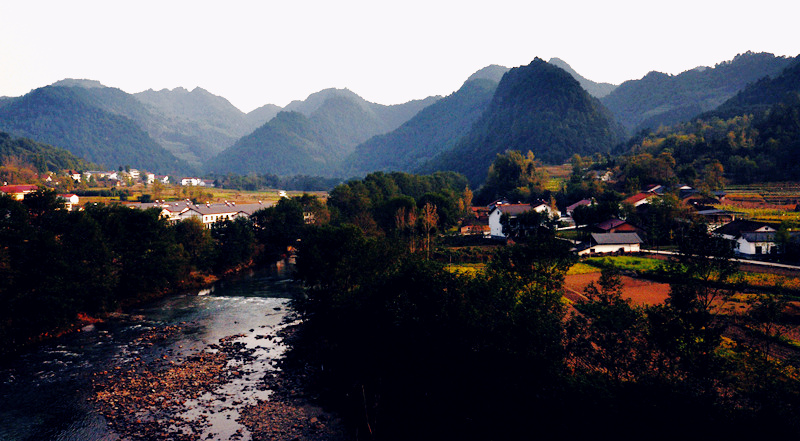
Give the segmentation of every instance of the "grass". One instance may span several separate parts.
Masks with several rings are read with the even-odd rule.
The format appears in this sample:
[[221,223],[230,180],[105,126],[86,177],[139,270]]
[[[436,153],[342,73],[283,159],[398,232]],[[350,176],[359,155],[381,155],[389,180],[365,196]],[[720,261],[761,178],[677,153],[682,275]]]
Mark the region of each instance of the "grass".
[[451,264],[446,266],[447,270],[453,273],[460,274],[474,275],[475,274],[483,271],[486,265],[482,263],[460,263],[458,264]]
[[567,275],[576,275],[585,274],[596,273],[600,271],[599,267],[594,266],[584,263],[579,262],[574,265],[567,271]]
[[583,261],[583,263],[599,268],[602,268],[613,264],[621,270],[628,271],[636,271],[640,273],[654,272],[663,262],[662,260],[643,257],[629,256],[608,256],[604,257],[591,257]]

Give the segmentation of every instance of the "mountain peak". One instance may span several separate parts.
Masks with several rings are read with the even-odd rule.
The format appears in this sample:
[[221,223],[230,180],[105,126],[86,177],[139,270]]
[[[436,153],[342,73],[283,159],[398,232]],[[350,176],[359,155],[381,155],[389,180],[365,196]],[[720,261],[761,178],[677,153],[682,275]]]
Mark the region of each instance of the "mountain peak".
[[558,58],[551,58],[548,62],[548,64],[555,66],[567,72],[580,83],[581,87],[591,95],[597,98],[601,98],[612,92],[617,86],[609,83],[598,83],[588,79],[579,74],[567,63],[563,60]]
[[74,79],[68,78],[56,82],[52,84],[52,86],[63,87],[79,87],[88,89],[95,88],[103,88],[107,87],[98,81],[87,79]]
[[508,67],[492,64],[481,69],[472,74],[466,81],[467,82],[478,79],[487,79],[499,83],[503,75],[510,70]]

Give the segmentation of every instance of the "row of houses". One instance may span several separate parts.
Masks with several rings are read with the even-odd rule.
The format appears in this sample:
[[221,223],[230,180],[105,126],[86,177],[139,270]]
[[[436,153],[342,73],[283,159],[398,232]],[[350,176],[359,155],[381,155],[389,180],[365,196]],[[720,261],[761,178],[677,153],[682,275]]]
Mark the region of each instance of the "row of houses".
[[228,220],[232,221],[240,217],[248,217],[258,210],[272,206],[272,203],[264,203],[260,201],[258,203],[238,204],[234,202],[195,204],[188,200],[179,202],[168,202],[160,201],[149,203],[131,203],[126,205],[134,209],[147,209],[154,208],[159,209],[162,217],[172,222],[179,222],[186,219],[195,218],[209,229],[213,223]]
[[[747,258],[758,258],[765,255],[781,253],[787,242],[800,245],[800,232],[786,232],[779,236],[777,225],[766,222],[759,222],[743,219],[744,213],[713,208],[725,197],[725,192],[715,192],[713,196],[707,196],[688,186],[681,186],[674,192],[685,205],[694,208],[694,215],[703,219],[708,226],[710,233],[729,241],[736,255]],[[533,211],[544,213],[552,220],[558,219],[562,224],[575,224],[570,220],[573,213],[578,207],[594,205],[594,200],[584,199],[567,206],[563,218],[559,211],[542,201],[531,204],[514,204],[504,200],[496,201],[486,207],[472,207],[473,216],[465,220],[461,228],[461,235],[481,235],[489,238],[506,240],[500,220],[504,214],[512,219],[526,212]],[[576,245],[575,251],[580,255],[600,253],[639,252],[646,236],[642,230],[622,219],[609,219],[593,226],[590,231],[589,239]],[[621,204],[640,210],[663,195],[666,189],[661,186],[654,185],[623,200]]]

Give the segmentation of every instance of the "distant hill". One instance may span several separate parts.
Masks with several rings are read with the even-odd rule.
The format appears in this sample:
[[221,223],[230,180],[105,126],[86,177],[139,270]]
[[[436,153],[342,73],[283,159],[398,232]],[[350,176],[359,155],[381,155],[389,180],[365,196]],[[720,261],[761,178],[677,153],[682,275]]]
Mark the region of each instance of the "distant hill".
[[251,111],[252,112],[247,113],[245,117],[248,128],[248,134],[256,129],[276,116],[282,109],[281,107],[273,104],[267,104]]
[[311,95],[305,102],[296,101],[291,103],[273,119],[249,135],[242,138],[231,147],[207,162],[206,170],[216,173],[233,172],[243,174],[254,172],[280,175],[303,174],[314,174],[324,176],[340,176],[342,163],[357,145],[376,135],[393,130],[439,97],[432,97],[403,104],[388,106],[368,102],[347,89],[327,89]]
[[33,91],[21,97],[12,99],[0,108],[0,129],[17,136],[28,138],[67,149],[75,155],[110,168],[125,165],[163,173],[181,172],[189,169],[188,164],[177,158],[157,143],[132,119],[109,111],[97,105],[98,95],[85,91],[100,91],[104,93],[115,94],[124,101],[124,92],[115,93],[116,89],[48,86]]
[[562,163],[576,153],[583,155],[609,151],[614,144],[621,140],[622,130],[614,121],[612,116],[596,99],[589,95],[569,73],[536,57],[529,65],[512,69],[503,76],[487,109],[465,137],[450,150],[446,151],[418,169],[422,172],[451,170],[465,174],[474,187],[485,181],[487,170],[497,154],[509,150],[532,151],[539,160],[548,163]]
[[294,100],[282,110],[299,112],[309,117],[313,114],[329,100],[333,98],[343,98],[359,105],[365,112],[373,114],[381,122],[382,128],[376,133],[384,133],[395,129],[408,120],[421,110],[439,99],[438,95],[419,100],[413,100],[406,103],[394,105],[385,105],[368,102],[358,95],[348,89],[341,89],[329,88],[309,95],[306,100]]
[[787,102],[793,102],[800,93],[800,54],[792,60],[789,66],[778,75],[773,78],[765,77],[756,82],[751,84],[711,112],[710,115],[725,117],[763,111],[778,103]]
[[466,83],[471,81],[480,79],[489,80],[496,83],[499,83],[503,75],[511,69],[505,66],[495,65],[490,65],[477,71],[470,76],[465,82]]
[[473,75],[459,90],[420,111],[417,115],[392,132],[382,135],[378,135],[357,146],[346,162],[347,170],[353,175],[363,174],[374,171],[399,171],[410,172],[440,153],[453,147],[458,140],[465,135],[482,114],[490,102],[498,83],[492,80]]
[[172,90],[163,89],[159,91],[149,90],[135,94],[135,98],[150,108],[155,117],[153,123],[141,121],[148,128],[148,132],[166,148],[193,164],[198,165],[232,145],[241,137],[250,133],[275,116],[280,107],[272,105],[266,105],[248,114],[241,111],[224,98],[212,94],[201,88],[196,88],[191,91],[180,87]]
[[568,64],[564,61],[558,58],[551,58],[548,63],[560,68],[572,75],[589,94],[597,98],[601,98],[606,96],[619,86],[607,83],[600,83],[587,79],[579,74]]
[[600,100],[609,109],[630,134],[644,129],[654,129],[661,125],[670,125],[678,122],[687,121],[703,112],[712,110],[734,95],[748,84],[764,77],[778,75],[792,60],[785,57],[776,57],[772,54],[747,52],[736,56],[733,60],[721,63],[712,68],[699,67],[674,76],[652,71],[640,80],[626,81]]
[[780,74],[772,78],[764,78],[750,85],[717,108],[688,122],[662,128],[652,134],[638,136],[627,143],[624,153],[629,156],[647,153],[657,156],[667,152],[674,160],[677,177],[683,182],[703,181],[706,168],[710,163],[719,162],[728,183],[741,184],[763,181],[800,181],[800,56]]
[[5,132],[0,132],[0,164],[9,158],[16,158],[26,163],[33,165],[40,173],[48,171],[56,172],[63,170],[85,170],[94,169],[96,165],[77,157],[68,151],[64,149],[41,143],[25,138],[16,138]]

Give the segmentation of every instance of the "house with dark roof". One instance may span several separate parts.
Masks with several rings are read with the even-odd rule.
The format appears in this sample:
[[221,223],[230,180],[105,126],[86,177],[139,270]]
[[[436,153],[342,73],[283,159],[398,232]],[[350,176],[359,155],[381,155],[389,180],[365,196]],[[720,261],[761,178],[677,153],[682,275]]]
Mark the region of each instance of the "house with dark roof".
[[623,220],[613,218],[599,223],[592,227],[592,231],[598,233],[630,233],[632,232],[639,233],[640,229],[629,223]]
[[613,253],[626,253],[639,252],[643,241],[637,233],[592,233],[589,242],[585,244],[577,251],[578,255]]
[[566,207],[566,215],[571,217],[575,209],[581,206],[590,206],[594,204],[594,201],[590,199],[583,199],[581,200],[576,202]]
[[[716,229],[711,233],[717,236],[730,241],[735,253],[740,256],[747,257],[756,258],[763,255],[776,254],[781,252],[777,231],[779,225],[763,222],[739,219],[735,220]],[[794,242],[800,242],[800,232],[788,232],[788,240]]]

